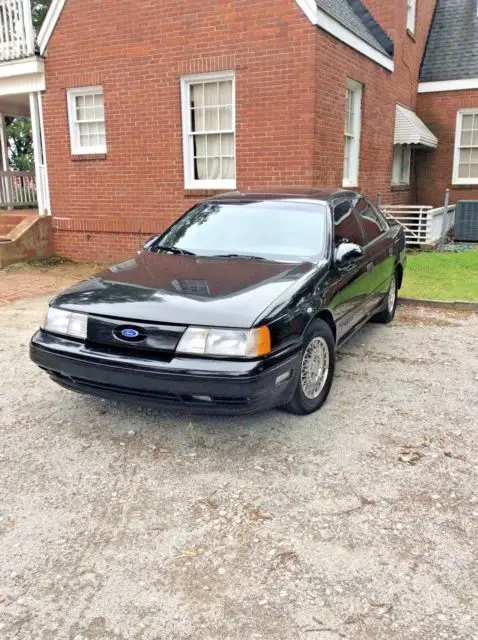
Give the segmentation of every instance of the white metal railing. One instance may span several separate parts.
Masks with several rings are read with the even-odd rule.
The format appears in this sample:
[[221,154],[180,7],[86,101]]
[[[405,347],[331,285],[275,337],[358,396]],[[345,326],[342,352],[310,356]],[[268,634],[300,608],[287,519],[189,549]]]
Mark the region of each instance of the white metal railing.
[[35,40],[32,19],[30,0],[0,0],[0,61],[12,60],[29,56],[34,54],[35,50]]
[[404,229],[408,246],[417,247],[424,245],[434,245],[440,241],[442,230],[448,231],[454,226],[454,219],[455,205],[449,207],[444,221],[445,207],[435,208],[430,206],[418,205],[382,205],[381,209],[385,215],[398,221]]
[[9,208],[25,206],[37,206],[37,186],[35,172],[0,171],[0,207],[5,207]]

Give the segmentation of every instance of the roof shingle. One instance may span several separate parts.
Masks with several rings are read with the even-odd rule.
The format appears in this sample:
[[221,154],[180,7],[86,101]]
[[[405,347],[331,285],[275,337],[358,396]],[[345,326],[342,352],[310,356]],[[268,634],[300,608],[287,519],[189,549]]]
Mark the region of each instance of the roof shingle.
[[478,21],[476,0],[438,0],[422,64],[420,75],[420,82],[426,82],[478,78]]
[[392,41],[369,11],[360,0],[316,0],[318,8],[325,12],[343,26],[382,53],[391,57],[393,53],[394,46]]

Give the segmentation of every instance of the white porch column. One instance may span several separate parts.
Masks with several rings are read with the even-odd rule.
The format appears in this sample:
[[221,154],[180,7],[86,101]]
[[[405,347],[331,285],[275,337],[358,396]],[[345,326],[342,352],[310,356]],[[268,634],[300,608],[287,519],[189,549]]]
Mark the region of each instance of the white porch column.
[[[0,114],[0,150],[2,158],[2,170],[6,172],[10,169],[9,165],[8,148],[8,135],[4,113]],[[11,203],[11,186],[8,178],[4,177],[1,181],[1,188],[6,200],[6,202]],[[8,208],[13,210],[13,206],[9,203]]]
[[45,195],[45,179],[46,181],[42,140],[38,98],[38,93],[29,93],[32,134],[37,191],[37,196],[39,213],[41,216],[49,214]]
[[43,109],[41,92],[37,92],[39,115],[40,129],[42,145],[43,163],[43,184],[45,200],[45,205],[47,214],[51,216],[51,208],[49,184],[48,169],[47,157],[46,150],[46,142],[44,128]]

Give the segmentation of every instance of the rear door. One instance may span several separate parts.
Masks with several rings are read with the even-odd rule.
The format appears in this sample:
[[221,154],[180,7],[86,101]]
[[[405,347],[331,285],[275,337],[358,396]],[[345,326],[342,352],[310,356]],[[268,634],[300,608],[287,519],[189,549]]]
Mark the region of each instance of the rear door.
[[385,219],[370,201],[360,196],[355,206],[355,211],[361,223],[366,242],[367,269],[369,273],[370,298],[369,305],[369,312],[381,303],[389,288],[394,270],[394,259],[392,242],[388,234],[389,226]]
[[[355,326],[363,320],[367,314],[368,306],[368,299],[371,293],[369,274],[367,270],[367,255],[352,260],[341,267],[337,266],[332,270],[331,297],[329,305],[334,315],[337,328],[337,337],[339,341],[353,330]],[[334,247],[345,241],[351,242],[365,248],[366,242],[362,227],[354,210],[355,201],[350,198],[342,198],[331,202],[334,225]]]

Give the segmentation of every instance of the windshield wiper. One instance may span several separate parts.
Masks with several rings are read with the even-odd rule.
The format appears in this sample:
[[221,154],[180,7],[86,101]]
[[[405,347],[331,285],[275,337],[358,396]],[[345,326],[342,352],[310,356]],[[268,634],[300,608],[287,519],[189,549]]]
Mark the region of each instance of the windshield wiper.
[[187,255],[192,256],[196,255],[196,254],[190,251],[173,246],[164,246],[160,245],[155,248],[155,251],[160,252],[162,251],[171,253],[177,255]]
[[254,260],[263,261],[267,259],[260,256],[241,254],[225,254],[223,255],[215,255],[211,257],[218,258],[238,258],[250,260]]

